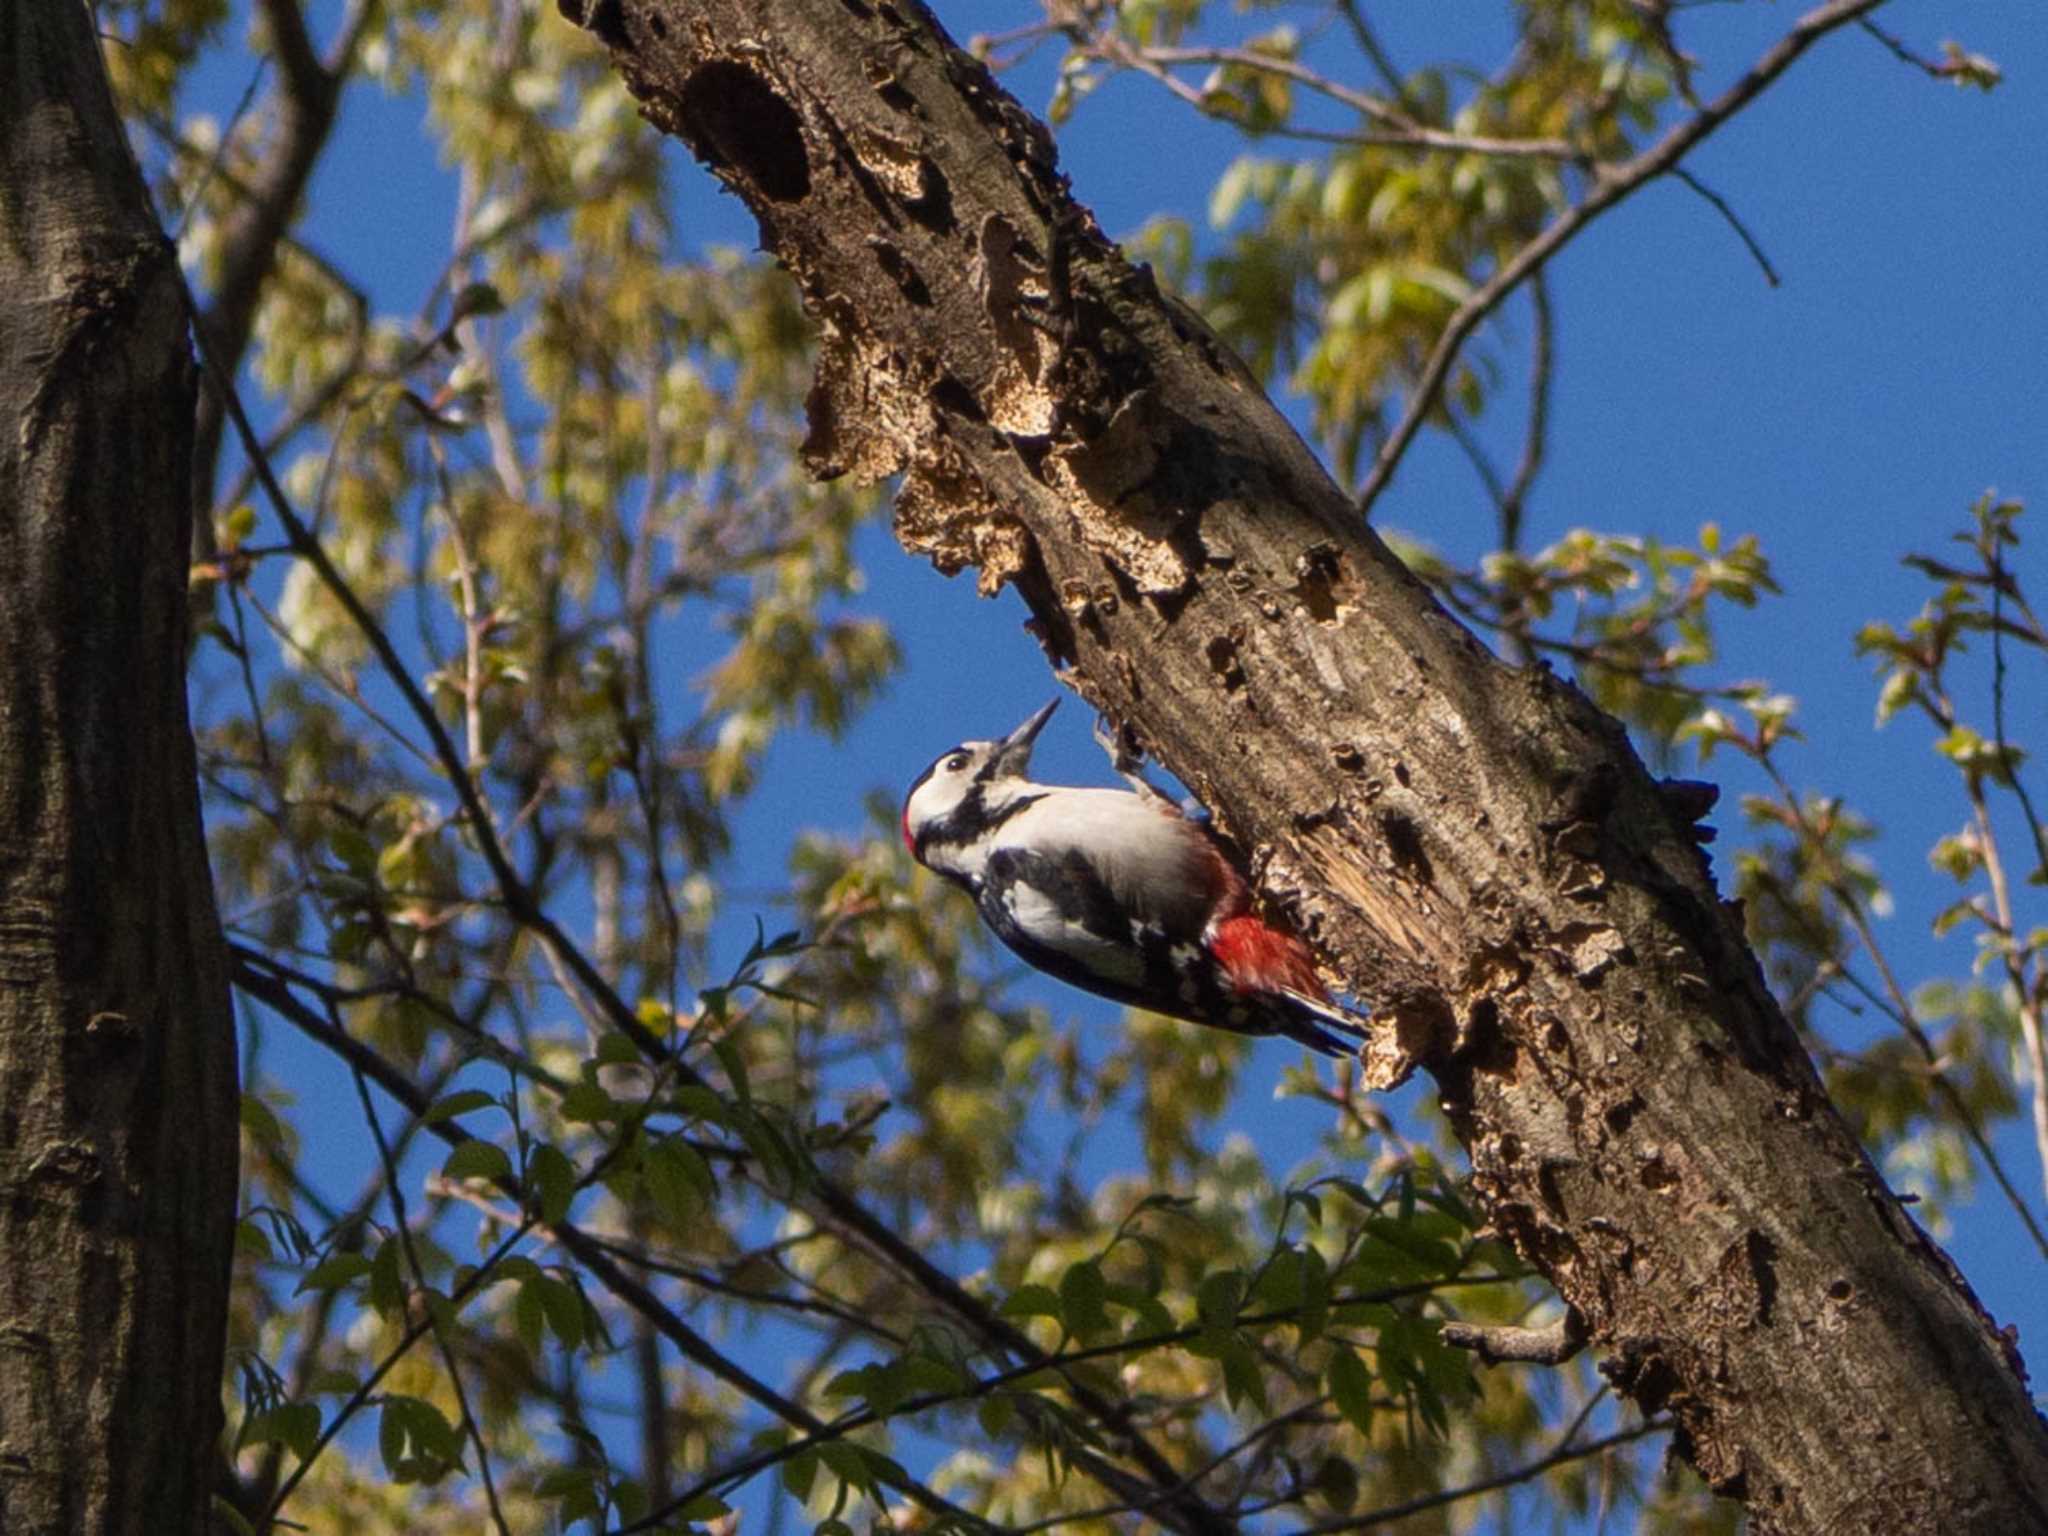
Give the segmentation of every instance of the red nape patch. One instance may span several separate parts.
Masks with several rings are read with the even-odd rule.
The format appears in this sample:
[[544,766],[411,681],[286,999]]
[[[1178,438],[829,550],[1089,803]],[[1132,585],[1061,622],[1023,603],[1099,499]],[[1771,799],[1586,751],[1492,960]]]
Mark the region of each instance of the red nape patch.
[[1216,926],[1208,947],[1235,990],[1267,992],[1292,991],[1319,1001],[1327,1001],[1327,994],[1305,946],[1296,938],[1269,926],[1256,916],[1248,914],[1227,919]]
[[908,822],[909,805],[907,800],[901,815],[900,822],[903,840],[906,848],[915,859],[916,853],[915,841]]

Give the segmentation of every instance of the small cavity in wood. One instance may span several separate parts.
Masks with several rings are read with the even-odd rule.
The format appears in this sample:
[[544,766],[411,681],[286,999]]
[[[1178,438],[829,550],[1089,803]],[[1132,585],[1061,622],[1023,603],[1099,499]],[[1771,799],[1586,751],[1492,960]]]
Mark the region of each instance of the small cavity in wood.
[[1208,642],[1206,654],[1211,669],[1227,691],[1234,691],[1244,686],[1246,679],[1235,640],[1230,635],[1217,635]]
[[772,84],[748,67],[720,59],[703,64],[689,75],[678,94],[685,132],[712,169],[744,177],[771,202],[792,203],[807,197],[812,182],[798,115]]
[[1346,610],[1342,600],[1348,591],[1349,583],[1342,553],[1330,544],[1316,544],[1305,550],[1296,562],[1297,581],[1288,590],[1314,621],[1326,625],[1338,624]]
[[869,242],[878,264],[909,302],[920,308],[929,307],[932,301],[930,289],[922,277],[909,263],[895,246],[886,241],[877,239]]
[[1422,886],[1432,886],[1435,881],[1434,869],[1425,847],[1419,827],[1413,820],[1396,812],[1383,812],[1379,820],[1381,835],[1396,866],[1402,873]]

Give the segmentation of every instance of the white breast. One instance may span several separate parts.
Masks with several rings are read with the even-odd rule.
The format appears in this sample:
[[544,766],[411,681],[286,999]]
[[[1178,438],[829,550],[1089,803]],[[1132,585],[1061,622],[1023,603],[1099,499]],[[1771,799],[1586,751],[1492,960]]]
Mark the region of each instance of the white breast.
[[990,846],[1024,848],[1052,854],[1071,848],[1082,851],[1122,907],[1141,919],[1157,922],[1169,935],[1200,936],[1217,896],[1217,867],[1200,831],[1168,806],[1122,790],[1063,788],[1052,790],[995,829]]

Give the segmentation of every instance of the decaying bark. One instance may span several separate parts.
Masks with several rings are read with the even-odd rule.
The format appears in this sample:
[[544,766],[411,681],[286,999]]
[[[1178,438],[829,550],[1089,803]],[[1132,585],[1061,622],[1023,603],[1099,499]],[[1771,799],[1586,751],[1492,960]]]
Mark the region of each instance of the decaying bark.
[[185,590],[194,378],[175,254],[157,226],[106,89],[87,7],[62,1],[0,6],[0,1529],[13,1536],[203,1531],[221,1419],[221,1372],[236,1194],[236,1069],[222,945],[207,870],[184,690]]
[[907,547],[1022,593],[1050,659],[1089,700],[1134,727],[1238,839],[1259,877],[1388,1026],[1371,1068],[1385,1082],[1417,1060],[1436,1077],[1492,1223],[1556,1283],[1623,1393],[1678,1422],[1680,1448],[1716,1489],[1748,1501],[1754,1531],[1952,1533],[2048,1529],[2048,1449],[2016,1351],[1890,1194],[1831,1107],[1707,871],[1682,808],[1649,778],[1617,725],[1547,671],[1510,669],[1458,626],[1371,533],[1290,428],[1207,329],[1119,254],[1069,196],[1047,134],[911,0],[562,0],[603,41],[652,120],[683,139],[757,213],[765,243],[797,278],[821,336],[808,456],[818,474],[904,475],[897,525]]

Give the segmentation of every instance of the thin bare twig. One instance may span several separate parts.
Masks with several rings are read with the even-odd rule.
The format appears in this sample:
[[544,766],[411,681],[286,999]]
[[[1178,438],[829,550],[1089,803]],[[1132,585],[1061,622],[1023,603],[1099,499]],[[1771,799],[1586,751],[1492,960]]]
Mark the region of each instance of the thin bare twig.
[[[1201,1324],[1071,1350],[992,1373],[953,1391],[932,1391],[901,1401],[885,1412],[871,1408],[855,1410],[797,1440],[761,1450],[709,1475],[639,1521],[610,1532],[605,1536],[634,1536],[657,1527],[699,1497],[738,1486],[757,1474],[830,1440],[837,1440],[876,1423],[909,1416],[952,1403],[980,1400],[1050,1369],[1061,1369],[1187,1342],[1203,1335]],[[1519,1278],[1488,1273],[1396,1286],[1330,1298],[1331,1308],[1404,1300],[1457,1286],[1494,1284]],[[1115,1506],[1117,1510],[1150,1509],[1191,1491],[1201,1477],[1177,1479],[1173,1484]],[[1294,1320],[1304,1309],[1290,1307],[1238,1317],[1239,1326],[1282,1324]]]
[[1361,51],[1372,65],[1386,89],[1402,102],[1404,109],[1409,105],[1408,90],[1403,76],[1363,14],[1356,0],[1337,0],[1337,8]]
[[[403,1335],[329,1421],[306,1455],[278,1488],[256,1528],[267,1531],[277,1526],[279,1512],[331,1442],[372,1397],[383,1380],[433,1325],[428,1319],[409,1322]],[[528,1221],[509,1233],[488,1253],[473,1273],[450,1293],[449,1303],[455,1307],[495,1280],[497,1266],[525,1237],[532,1224]]]
[[1769,286],[1775,288],[1781,286],[1781,279],[1758,240],[1725,199],[1687,168],[1680,165],[1672,167],[1671,174],[1716,209],[1742,241],[1761,270]]
[[2033,1085],[2030,1107],[2037,1154],[2040,1161],[2044,1190],[2048,1192],[2048,1051],[2044,1051],[2043,1026],[2040,1009],[2016,949],[2015,912],[1993,819],[1980,776],[1966,775],[1966,787],[1986,878],[1990,887],[2002,968],[2014,992],[2014,1002]]
[[[1836,972],[1854,989],[1893,1020],[1923,1056],[1934,1091],[1943,1099],[2044,1258],[2048,1260],[2048,1237],[2006,1171],[1970,1107],[1944,1070],[1942,1058],[1916,1016],[1912,1003],[1879,944],[1858,895],[1839,879],[1826,882],[1826,890],[1842,911],[1877,971],[1883,987],[1882,994],[1844,965],[1835,961]],[[1815,837],[1805,809],[1768,756],[1761,761],[1802,836]],[[1788,896],[1781,895],[1779,903],[1788,917],[1806,927],[1803,909]]]
[[1378,134],[1342,135],[1343,141],[1473,154],[1497,158],[1528,158],[1581,163],[1589,158],[1584,151],[1564,138],[1524,139],[1465,134],[1420,124],[1379,98],[1332,80],[1295,60],[1233,47],[1139,47],[1108,31],[1082,40],[1083,46],[1100,58],[1145,74],[1206,114],[1211,109],[1203,91],[1170,73],[1175,64],[1203,64],[1251,69],[1277,75],[1353,110],[1382,127]]
[[1530,286],[1534,324],[1530,370],[1528,417],[1523,450],[1514,477],[1499,502],[1501,546],[1512,552],[1519,552],[1527,496],[1543,466],[1547,450],[1550,393],[1554,369],[1554,325],[1548,284],[1542,271],[1532,274]]
[[1368,1530],[1470,1498],[1530,1481],[1559,1466],[1600,1454],[1672,1428],[1670,1422],[1660,1417],[1580,1445],[1571,1445],[1570,1436],[1577,1433],[1577,1423],[1553,1451],[1533,1462],[1456,1488],[1421,1497],[1356,1516],[1300,1527],[1292,1536],[1332,1536],[1336,1533]]
[[[379,1120],[363,1072],[357,1066],[351,1075],[382,1166],[396,1234],[417,1294],[424,1294],[427,1282],[412,1236],[396,1158]],[[493,1522],[501,1536],[513,1536],[501,1506],[483,1430],[472,1409],[451,1340],[445,1336],[436,1309],[426,1307],[426,1318],[449,1379],[464,1428],[476,1449],[480,1477]]]
[[1361,515],[1369,516],[1441,393],[1465,340],[1511,291],[1543,265],[1586,226],[1653,179],[1674,167],[1688,152],[1763,91],[1820,38],[1878,6],[1883,0],[1831,0],[1806,14],[1729,89],[1669,131],[1658,143],[1620,166],[1600,166],[1593,191],[1528,242],[1454,312],[1435,345],[1400,420],[1379,451],[1356,501]]

